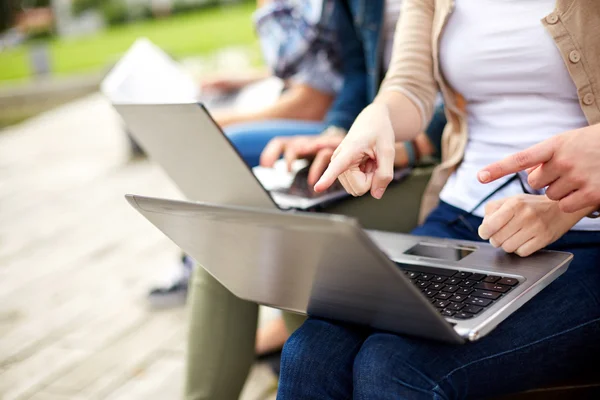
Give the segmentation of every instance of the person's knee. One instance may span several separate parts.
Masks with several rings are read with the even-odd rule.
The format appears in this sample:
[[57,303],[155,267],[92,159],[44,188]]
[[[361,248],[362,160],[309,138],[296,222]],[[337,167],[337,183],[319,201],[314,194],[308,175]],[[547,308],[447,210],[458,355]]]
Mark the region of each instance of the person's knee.
[[281,373],[279,387],[279,398],[286,399],[295,399],[350,398],[352,394],[352,363],[364,339],[364,334],[361,329],[356,329],[342,324],[309,318],[288,340],[284,346],[281,363]]
[[302,376],[307,372],[315,371],[320,365],[317,354],[320,343],[319,338],[319,332],[321,329],[319,321],[309,319],[289,337],[283,348],[281,362],[281,369],[282,375],[298,375],[300,369],[303,369]]
[[417,397],[417,394],[423,398],[440,399],[450,398],[438,384],[436,378],[435,363],[431,363],[436,357],[429,359],[427,349],[418,350],[418,344],[409,339],[390,334],[377,334],[369,337],[364,343],[354,362],[353,371],[354,395],[356,399],[389,398],[410,398]]

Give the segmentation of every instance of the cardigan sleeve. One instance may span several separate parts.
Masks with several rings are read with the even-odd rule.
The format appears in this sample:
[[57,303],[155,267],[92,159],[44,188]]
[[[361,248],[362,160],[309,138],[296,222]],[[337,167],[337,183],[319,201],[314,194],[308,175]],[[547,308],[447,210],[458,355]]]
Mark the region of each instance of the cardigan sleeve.
[[422,120],[422,129],[426,128],[433,114],[436,95],[438,90],[433,71],[433,50],[432,46],[433,40],[432,36],[435,5],[433,0],[404,0],[400,17],[396,29],[391,63],[381,87],[380,92],[389,91],[397,91],[408,97],[416,106],[420,112]]

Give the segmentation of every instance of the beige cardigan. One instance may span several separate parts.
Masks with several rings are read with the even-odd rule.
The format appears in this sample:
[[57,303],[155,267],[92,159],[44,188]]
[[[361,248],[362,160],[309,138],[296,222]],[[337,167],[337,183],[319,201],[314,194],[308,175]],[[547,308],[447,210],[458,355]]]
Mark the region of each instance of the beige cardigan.
[[[432,116],[435,99],[438,90],[443,94],[446,110],[447,124],[442,137],[442,162],[435,170],[423,197],[420,218],[421,222],[439,202],[439,194],[450,175],[462,160],[468,137],[464,98],[450,87],[440,72],[439,57],[440,36],[454,8],[454,0],[404,0],[401,17],[397,26],[391,64],[380,91],[399,91],[412,100],[421,112],[424,128]],[[557,0],[556,9],[541,21],[554,40],[577,88],[581,106],[589,124],[600,124],[600,0]]]

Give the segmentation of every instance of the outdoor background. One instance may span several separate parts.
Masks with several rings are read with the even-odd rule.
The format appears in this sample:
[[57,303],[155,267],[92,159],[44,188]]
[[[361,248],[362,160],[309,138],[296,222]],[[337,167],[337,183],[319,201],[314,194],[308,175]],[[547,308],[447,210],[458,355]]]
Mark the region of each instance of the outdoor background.
[[146,37],[175,58],[183,61],[196,76],[215,68],[213,59],[224,52],[238,54],[238,68],[260,64],[259,50],[249,17],[257,4],[252,0],[0,0],[0,127],[19,121],[42,110],[94,89],[100,79],[138,37]]
[[[182,305],[166,309],[151,308],[147,297],[151,288],[167,285],[178,266],[181,251],[126,203],[123,194],[132,193],[165,198],[181,198],[180,194],[159,166],[133,150],[125,126],[106,98],[98,92],[98,85],[111,67],[138,37],[146,37],[174,57],[199,80],[215,73],[234,78],[262,65],[251,21],[255,1],[163,0],[58,0],[50,1],[0,0],[0,400],[161,400],[182,398],[187,334],[187,309]],[[242,395],[243,400],[273,399],[276,379],[269,365],[256,363]],[[261,105],[260,96],[251,96],[252,104]],[[275,314],[261,313],[263,323]]]

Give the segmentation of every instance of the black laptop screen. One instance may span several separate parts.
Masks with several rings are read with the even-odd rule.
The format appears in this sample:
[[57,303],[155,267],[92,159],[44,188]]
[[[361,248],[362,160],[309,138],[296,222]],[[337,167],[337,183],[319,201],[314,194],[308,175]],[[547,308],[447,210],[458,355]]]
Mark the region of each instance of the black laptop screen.
[[474,249],[462,247],[432,245],[420,243],[405,252],[404,254],[444,260],[449,261],[458,261],[472,253]]

